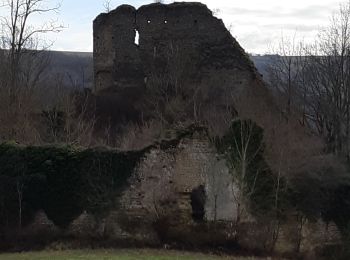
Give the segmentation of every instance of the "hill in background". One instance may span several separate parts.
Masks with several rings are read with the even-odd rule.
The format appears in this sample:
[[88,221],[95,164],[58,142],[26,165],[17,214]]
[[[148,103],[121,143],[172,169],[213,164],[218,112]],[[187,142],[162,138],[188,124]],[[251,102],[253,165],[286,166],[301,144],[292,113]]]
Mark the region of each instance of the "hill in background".
[[[66,84],[69,86],[73,86],[81,88],[93,88],[93,52],[77,52],[55,51],[50,51],[49,54],[51,58],[51,63],[46,73],[45,77],[47,77],[54,80],[57,75],[63,76],[64,82]],[[269,55],[250,55],[251,59],[254,63],[259,72],[266,78],[268,65],[273,61],[273,56]]]

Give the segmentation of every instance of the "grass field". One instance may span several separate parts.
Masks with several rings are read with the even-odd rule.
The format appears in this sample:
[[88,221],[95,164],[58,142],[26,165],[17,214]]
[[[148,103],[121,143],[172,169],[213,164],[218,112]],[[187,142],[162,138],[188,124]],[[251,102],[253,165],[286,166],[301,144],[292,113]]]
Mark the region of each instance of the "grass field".
[[27,253],[5,254],[0,254],[0,260],[47,260],[45,259],[54,260],[114,260],[118,259],[123,260],[149,260],[189,260],[217,260],[221,259],[244,260],[258,260],[258,258],[243,257],[223,256],[218,256],[205,254],[168,250],[155,250],[144,249],[140,250],[88,250],[66,251],[54,251],[32,252]]

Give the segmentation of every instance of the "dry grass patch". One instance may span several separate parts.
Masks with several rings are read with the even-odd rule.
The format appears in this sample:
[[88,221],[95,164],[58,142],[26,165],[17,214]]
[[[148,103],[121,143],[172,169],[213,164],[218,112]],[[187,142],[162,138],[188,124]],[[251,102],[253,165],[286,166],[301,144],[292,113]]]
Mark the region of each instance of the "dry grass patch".
[[63,251],[53,251],[31,252],[24,253],[4,254],[0,254],[0,260],[44,260],[48,259],[53,260],[178,260],[195,260],[199,259],[204,260],[220,260],[224,259],[241,260],[267,260],[266,258],[244,257],[222,256],[189,252],[170,250],[161,250],[142,249],[138,250],[85,250]]

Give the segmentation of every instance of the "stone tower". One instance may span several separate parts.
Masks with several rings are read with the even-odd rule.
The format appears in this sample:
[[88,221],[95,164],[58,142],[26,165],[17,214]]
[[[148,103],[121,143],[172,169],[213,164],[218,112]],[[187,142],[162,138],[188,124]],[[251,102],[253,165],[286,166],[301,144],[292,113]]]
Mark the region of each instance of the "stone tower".
[[[212,12],[204,5],[200,3],[174,3],[167,5],[157,3],[143,6],[136,10],[133,6],[123,5],[107,14],[100,14],[94,21],[94,59],[95,93],[127,88],[139,88],[143,86],[150,69],[152,60],[158,55],[162,55],[162,51],[171,44],[181,46],[182,49],[188,49],[193,53],[197,53],[197,63],[200,70],[207,73],[213,70],[243,70],[255,73],[255,68],[243,50],[225,27],[221,20],[213,16]],[[134,43],[137,32],[139,36],[139,44]]]
[[[207,100],[203,101],[210,110],[213,106],[226,108],[228,103],[232,103],[232,91],[237,95],[244,90],[254,89],[254,93],[264,97],[268,96],[266,89],[258,73],[248,56],[226,28],[222,20],[215,17],[212,13],[204,4],[192,2],[184,2],[180,3],[164,4],[157,3],[141,6],[138,10],[129,5],[121,5],[109,13],[100,14],[94,21],[94,73],[95,83],[94,94],[112,102],[114,110],[123,115],[132,113],[134,116],[141,113],[138,105],[142,100],[147,87],[147,82],[154,74],[161,75],[169,72],[175,74],[168,78],[175,78],[171,84],[180,79],[184,82],[182,87],[193,86],[206,92]],[[137,35],[139,36],[138,44],[135,40]],[[108,103],[104,101],[100,103]]]

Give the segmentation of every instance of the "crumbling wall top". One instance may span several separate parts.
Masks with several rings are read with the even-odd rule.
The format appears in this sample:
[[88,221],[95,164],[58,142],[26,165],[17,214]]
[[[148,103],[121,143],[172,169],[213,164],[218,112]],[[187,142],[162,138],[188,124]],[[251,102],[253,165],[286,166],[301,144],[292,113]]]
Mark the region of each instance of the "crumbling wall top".
[[115,107],[124,107],[119,111],[133,111],[143,117],[143,111],[139,111],[143,104],[145,95],[156,82],[169,80],[170,85],[176,84],[184,89],[190,89],[195,85],[206,91],[211,98],[205,101],[207,105],[213,103],[219,106],[227,103],[227,90],[232,89],[243,89],[249,85],[254,85],[251,81],[257,78],[257,72],[249,58],[244,51],[226,28],[222,20],[217,18],[204,4],[197,2],[183,2],[179,3],[165,4],[156,3],[143,6],[137,9],[129,5],[123,5],[108,13],[99,15],[94,22],[94,62],[95,94],[115,97]]
[[97,16],[94,20],[93,23],[95,28],[102,26],[106,23],[109,17],[121,16],[126,15],[126,16],[135,15],[136,13],[136,8],[130,5],[125,4],[120,6],[119,6],[115,9],[111,11],[108,13],[102,13]]
[[176,11],[183,10],[191,10],[197,12],[201,12],[209,14],[207,15],[212,15],[212,12],[207,7],[205,4],[198,2],[175,2],[173,3],[167,4],[155,3],[141,6],[138,10],[138,12],[146,12],[159,9],[163,9],[172,10],[176,9]]

